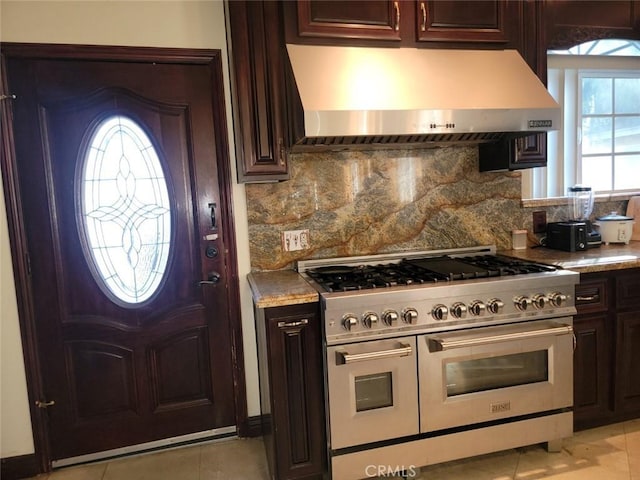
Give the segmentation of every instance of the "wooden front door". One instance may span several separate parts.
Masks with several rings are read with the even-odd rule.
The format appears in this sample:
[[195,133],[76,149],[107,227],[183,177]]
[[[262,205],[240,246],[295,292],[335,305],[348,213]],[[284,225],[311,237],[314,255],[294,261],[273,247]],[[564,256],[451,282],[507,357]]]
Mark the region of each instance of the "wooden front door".
[[4,48],[8,92],[17,97],[12,101],[15,158],[27,261],[25,285],[34,326],[41,377],[42,406],[54,401],[46,410],[50,460],[57,460],[236,425],[237,418],[234,400],[234,361],[240,362],[239,327],[233,229],[231,224],[229,159],[219,51],[209,51],[192,56],[174,50],[165,58],[155,49],[137,49],[122,62],[119,49],[49,48],[45,54],[34,54],[20,44]]

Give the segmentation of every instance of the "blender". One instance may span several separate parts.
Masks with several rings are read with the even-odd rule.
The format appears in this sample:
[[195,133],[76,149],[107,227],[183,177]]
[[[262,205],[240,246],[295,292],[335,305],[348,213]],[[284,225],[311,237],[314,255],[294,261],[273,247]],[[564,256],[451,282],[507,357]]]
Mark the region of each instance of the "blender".
[[594,230],[591,222],[589,218],[592,212],[594,204],[594,199],[591,187],[576,185],[568,189],[568,199],[569,219],[565,221],[547,223],[546,237],[540,242],[545,246],[549,248],[563,250],[571,252],[581,251],[591,248],[598,247],[602,244],[600,234]]
[[576,185],[568,189],[570,220],[572,222],[584,223],[586,226],[586,247],[589,248],[599,247],[602,243],[600,233],[594,229],[592,224],[589,218],[593,210],[594,202],[594,195],[591,187],[580,185]]

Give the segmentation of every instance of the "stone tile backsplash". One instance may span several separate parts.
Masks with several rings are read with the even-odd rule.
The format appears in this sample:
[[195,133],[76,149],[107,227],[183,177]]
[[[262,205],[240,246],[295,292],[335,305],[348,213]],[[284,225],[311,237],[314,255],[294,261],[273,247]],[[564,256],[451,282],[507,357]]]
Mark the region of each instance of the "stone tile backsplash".
[[[298,153],[290,155],[291,179],[285,182],[246,185],[251,262],[252,270],[276,270],[291,267],[296,260],[419,250],[426,250],[494,244],[500,249],[510,249],[512,229],[532,229],[532,210],[521,207],[521,180],[519,172],[478,172],[477,147],[451,147],[419,150],[393,150]],[[311,249],[286,253],[281,247],[281,231],[309,229]],[[566,209],[562,207],[546,208],[548,221],[565,220]],[[605,213],[617,206],[598,205]]]

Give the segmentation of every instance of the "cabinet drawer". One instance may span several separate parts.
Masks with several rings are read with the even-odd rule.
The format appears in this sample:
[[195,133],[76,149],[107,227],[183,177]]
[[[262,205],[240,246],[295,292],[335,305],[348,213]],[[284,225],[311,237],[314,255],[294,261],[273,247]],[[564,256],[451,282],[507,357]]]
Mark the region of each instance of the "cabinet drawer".
[[616,305],[617,309],[624,309],[640,307],[640,270],[635,269],[628,272],[616,276]]
[[575,295],[575,300],[576,308],[579,314],[606,311],[608,304],[608,280],[605,278],[597,278],[595,279],[586,279],[576,286]]

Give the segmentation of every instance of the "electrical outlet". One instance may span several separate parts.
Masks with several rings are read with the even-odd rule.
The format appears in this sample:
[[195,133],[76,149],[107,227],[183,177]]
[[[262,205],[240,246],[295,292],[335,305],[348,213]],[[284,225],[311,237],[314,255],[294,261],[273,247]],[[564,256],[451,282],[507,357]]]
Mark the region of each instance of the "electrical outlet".
[[282,232],[281,238],[283,251],[292,251],[305,250],[310,248],[309,229],[304,230],[286,231]]
[[546,211],[534,211],[533,214],[533,233],[545,233],[547,225],[546,215]]

